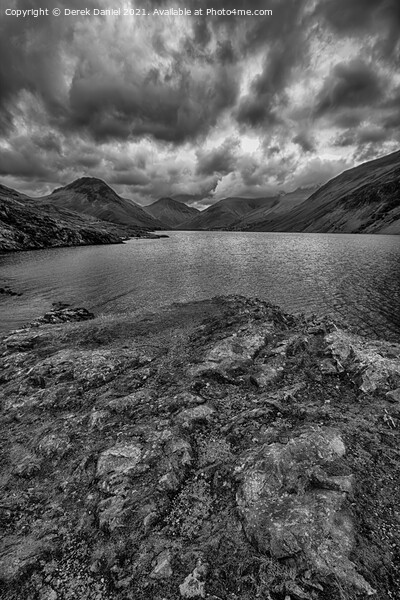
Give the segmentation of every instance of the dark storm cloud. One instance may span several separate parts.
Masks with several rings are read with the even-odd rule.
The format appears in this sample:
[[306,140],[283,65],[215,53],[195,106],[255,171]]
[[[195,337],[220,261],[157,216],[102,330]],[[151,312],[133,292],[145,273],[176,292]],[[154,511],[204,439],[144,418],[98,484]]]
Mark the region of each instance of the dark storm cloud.
[[282,42],[278,42],[275,46],[270,49],[265,60],[262,73],[256,77],[251,84],[250,94],[243,98],[239,106],[237,113],[237,119],[239,123],[242,123],[254,128],[263,125],[272,125],[278,123],[280,119],[276,111],[280,100],[280,95],[284,89],[290,71],[295,63],[296,59],[293,51]]
[[[13,124],[13,111],[15,98],[21,91],[26,90],[40,97],[50,112],[58,115],[64,110],[60,103],[58,91],[61,84],[63,70],[60,58],[60,39],[67,43],[70,39],[70,32],[67,18],[61,17],[55,20],[48,17],[37,18],[31,17],[23,18],[1,17],[0,25],[0,133],[5,133],[11,129]],[[16,0],[11,8],[19,10],[26,10],[38,8],[38,3],[34,0]],[[66,7],[72,9],[81,8],[81,0],[60,0],[57,5],[62,10]],[[53,8],[55,3],[51,0],[44,0],[39,3],[41,8]],[[89,8],[98,5],[94,0],[89,0],[84,4]]]
[[251,82],[250,93],[242,99],[236,114],[238,122],[254,128],[276,124],[281,121],[279,113],[280,107],[286,103],[285,89],[289,84],[295,68],[307,60],[307,41],[304,35],[303,11],[304,1],[298,0],[295,2],[275,3],[274,20],[265,19],[256,22],[255,26],[246,32],[246,42],[249,47],[257,47],[262,40],[268,39],[267,49],[262,72]]
[[238,141],[234,139],[227,139],[221,146],[210,151],[198,151],[197,156],[198,160],[197,169],[197,173],[201,175],[211,175],[214,173],[227,174],[234,171],[237,163],[236,151],[238,147]]
[[150,179],[145,174],[139,171],[135,170],[131,170],[123,172],[112,173],[108,179],[112,183],[123,185],[136,186],[144,186],[150,183]]
[[302,149],[306,153],[315,151],[315,142],[310,134],[304,131],[298,134],[293,138],[293,142],[299,145]]
[[399,48],[400,32],[400,3],[396,0],[321,0],[317,5],[315,12],[318,17],[323,18],[336,33],[347,35],[364,31],[381,33],[375,46],[387,56],[394,55]]
[[343,132],[337,136],[334,142],[336,146],[341,147],[351,146],[356,145],[360,147],[370,143],[377,144],[384,141],[387,137],[387,133],[383,128],[372,126],[366,126],[361,128],[348,130]]
[[[394,70],[400,27],[400,3],[388,0],[272,0],[228,0],[224,9],[271,9],[274,16],[256,17],[211,16],[183,18],[114,19],[75,17],[13,19],[0,16],[0,99],[1,173],[6,175],[39,181],[67,181],[90,172],[147,198],[176,193],[205,194],[221,189],[234,195],[236,183],[243,190],[257,191],[287,181],[296,173],[299,181],[321,180],[317,173],[336,173],[342,162],[332,168],[324,157],[314,162],[313,151],[329,154],[332,146],[346,158],[352,153],[371,152],[369,147],[398,139],[400,126],[400,90],[393,89],[396,79],[389,76]],[[223,0],[178,0],[171,5],[195,9],[222,8]],[[10,0],[17,9],[54,8],[54,0]],[[57,7],[82,8],[82,0],[58,0]],[[145,7],[171,8],[170,0],[149,0]],[[85,7],[107,8],[106,0],[85,0]],[[241,133],[245,135],[243,148],[254,148],[247,154],[234,142]]]
[[50,169],[45,166],[38,156],[33,156],[29,151],[21,152],[4,149],[0,149],[0,175],[17,175],[21,177],[36,178],[48,177],[50,174]]
[[318,96],[315,111],[316,116],[321,116],[327,113],[337,111],[343,108],[351,108],[368,106],[376,104],[383,94],[383,83],[382,79],[373,68],[362,61],[362,60],[358,59],[345,63],[340,63],[335,66],[325,82]]
[[398,130],[400,127],[400,86],[396,86],[392,91],[385,100],[382,105],[383,113],[384,113],[381,120],[382,126],[388,131]]
[[206,80],[192,78],[189,68],[177,66],[169,79],[146,78],[140,82],[126,81],[113,74],[106,76],[102,72],[86,73],[76,73],[70,92],[70,109],[69,124],[77,128],[84,128],[97,140],[120,139],[150,135],[159,140],[180,143],[204,133],[214,124],[222,111],[235,103],[238,92],[238,81],[233,70],[213,68]]
[[356,127],[360,124],[363,119],[363,114],[360,110],[354,109],[345,109],[335,114],[331,115],[332,123],[339,128],[343,128],[344,129]]

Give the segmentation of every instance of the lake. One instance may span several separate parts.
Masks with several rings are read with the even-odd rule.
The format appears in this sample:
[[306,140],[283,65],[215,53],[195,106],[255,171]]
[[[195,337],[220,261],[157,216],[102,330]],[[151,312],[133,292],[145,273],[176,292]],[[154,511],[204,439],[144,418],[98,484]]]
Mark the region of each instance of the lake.
[[53,301],[64,301],[76,306],[84,306],[99,315],[141,309],[152,309],[175,302],[205,299],[216,295],[239,294],[261,298],[279,305],[290,312],[328,314],[357,328],[359,333],[400,341],[400,236],[337,234],[318,234],[245,232],[167,232],[170,237],[165,239],[132,239],[122,245],[114,245],[62,248],[0,254],[0,286],[9,285],[13,290],[24,293],[21,297],[0,296],[0,330],[5,331],[19,327],[49,310]]

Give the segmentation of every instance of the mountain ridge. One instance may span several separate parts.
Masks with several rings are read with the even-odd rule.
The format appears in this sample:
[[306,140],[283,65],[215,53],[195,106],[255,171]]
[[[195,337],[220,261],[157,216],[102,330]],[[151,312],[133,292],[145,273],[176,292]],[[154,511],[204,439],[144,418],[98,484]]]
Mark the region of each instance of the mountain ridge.
[[124,225],[136,227],[145,227],[153,230],[163,228],[163,224],[149,215],[146,211],[132,200],[121,197],[103,180],[91,177],[82,177],[64,186],[55,189],[52,193],[36,200],[40,203],[52,205],[68,209],[119,225]]
[[388,155],[361,164],[343,172],[323,185],[309,197],[287,214],[277,217],[264,226],[260,223],[251,227],[252,231],[263,231],[338,233],[377,233],[400,234],[400,150]]
[[172,229],[178,226],[197,215],[200,211],[181,202],[170,197],[162,197],[151,204],[143,207],[146,212],[154,218],[171,227]]
[[75,212],[63,207],[30,197],[11,188],[0,184],[0,251],[9,251],[28,250],[55,247],[121,243],[130,237],[158,237],[150,233],[146,228],[132,227],[99,220],[92,216]]
[[198,230],[221,229],[227,228],[232,225],[243,216],[251,211],[267,204],[272,206],[276,201],[276,197],[266,198],[255,198],[230,197],[224,198],[202,211],[192,219],[182,224],[178,229],[185,230]]

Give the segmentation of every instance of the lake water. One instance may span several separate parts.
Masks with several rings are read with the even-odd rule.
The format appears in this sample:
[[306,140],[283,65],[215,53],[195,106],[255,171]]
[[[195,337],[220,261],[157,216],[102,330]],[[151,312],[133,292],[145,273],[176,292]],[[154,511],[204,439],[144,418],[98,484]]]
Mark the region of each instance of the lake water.
[[329,234],[219,232],[168,232],[169,239],[133,239],[122,245],[90,246],[0,254],[0,286],[7,285],[24,294],[20,297],[0,296],[0,330],[5,331],[21,326],[50,309],[52,301],[63,301],[93,310],[96,314],[122,312],[143,308],[152,309],[175,302],[204,299],[217,295],[240,294],[261,298],[272,302],[291,312],[326,314],[348,322],[361,333],[400,341],[400,236]]

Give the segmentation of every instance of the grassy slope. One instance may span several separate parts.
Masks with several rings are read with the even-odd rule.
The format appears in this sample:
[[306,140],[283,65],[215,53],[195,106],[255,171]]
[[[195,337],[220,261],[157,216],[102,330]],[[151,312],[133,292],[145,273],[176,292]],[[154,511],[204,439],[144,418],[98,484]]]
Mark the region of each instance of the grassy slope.
[[312,190],[302,189],[297,190],[277,197],[277,202],[271,206],[267,206],[255,209],[245,215],[232,226],[236,230],[261,231],[269,231],[270,225],[276,218],[281,217],[285,215],[289,215],[291,211],[311,195]]
[[174,228],[191,219],[199,214],[198,210],[174,199],[170,198],[161,198],[150,205],[143,207],[146,212],[166,225],[172,228]]
[[84,177],[53,191],[50,195],[40,199],[41,203],[50,204],[59,208],[64,208],[99,219],[133,227],[156,229],[163,228],[163,224],[151,216],[131,200],[121,197],[104,182],[95,178]]
[[192,219],[182,224],[178,229],[197,230],[203,230],[219,228],[226,228],[231,226],[248,213],[261,207],[271,207],[278,203],[277,198],[226,198],[214,204]]
[[277,218],[270,222],[268,231],[344,232],[369,233],[385,233],[400,234],[400,151],[373,161],[368,162],[347,171],[333,179],[323,186],[290,213]]

